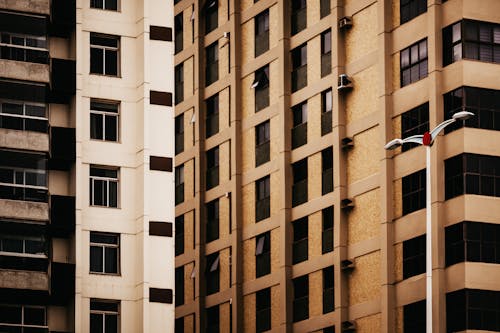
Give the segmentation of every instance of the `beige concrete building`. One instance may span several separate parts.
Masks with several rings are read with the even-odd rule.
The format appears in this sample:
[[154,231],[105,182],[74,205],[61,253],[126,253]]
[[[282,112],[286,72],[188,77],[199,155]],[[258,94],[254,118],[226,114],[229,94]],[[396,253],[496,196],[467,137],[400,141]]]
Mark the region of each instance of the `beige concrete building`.
[[495,0],[314,0],[310,1],[252,0],[175,1],[176,228],[176,332],[424,332],[425,326],[425,152],[423,147],[405,147],[396,151],[384,151],[383,145],[394,138],[423,133],[464,108],[477,116],[442,133],[432,148],[433,265],[433,312],[435,332],[500,331],[500,145],[500,2]]

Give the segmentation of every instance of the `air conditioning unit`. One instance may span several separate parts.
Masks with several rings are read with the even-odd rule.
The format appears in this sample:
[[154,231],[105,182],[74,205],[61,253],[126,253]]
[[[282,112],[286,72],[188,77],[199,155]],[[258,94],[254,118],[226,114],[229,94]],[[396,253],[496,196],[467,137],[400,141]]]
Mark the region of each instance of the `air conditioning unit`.
[[355,321],[343,321],[342,324],[342,330],[341,330],[343,333],[354,332],[356,331],[356,325]]
[[340,91],[352,89],[353,87],[352,83],[348,76],[345,74],[340,74],[338,80],[338,84],[337,89]]
[[352,137],[344,137],[341,141],[341,147],[343,150],[347,150],[353,148],[354,146],[353,140]]
[[353,209],[355,207],[353,199],[349,198],[346,198],[341,200],[341,209],[345,211],[349,211]]
[[348,29],[352,27],[352,17],[348,16],[345,16],[339,20],[339,29],[342,30]]

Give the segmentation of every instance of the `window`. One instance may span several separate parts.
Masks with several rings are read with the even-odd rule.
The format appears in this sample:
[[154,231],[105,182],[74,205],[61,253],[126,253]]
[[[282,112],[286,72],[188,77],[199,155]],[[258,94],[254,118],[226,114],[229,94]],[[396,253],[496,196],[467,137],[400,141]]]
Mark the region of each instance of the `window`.
[[9,100],[0,99],[0,128],[47,133],[48,129],[47,104],[43,103],[29,102],[25,101]]
[[300,205],[308,200],[308,173],[307,158],[292,164],[293,174],[292,200],[292,207]]
[[119,103],[91,100],[90,105],[90,135],[91,139],[107,141],[118,141],[119,125]]
[[292,150],[306,144],[307,142],[307,101],[297,105],[292,108],[293,117],[292,140]]
[[445,161],[445,199],[447,200],[463,194],[473,194],[500,197],[500,157],[474,154],[460,154]]
[[90,272],[94,273],[115,274],[119,274],[120,252],[120,246],[119,242],[120,238],[120,234],[115,234],[94,232],[90,232]]
[[308,218],[307,216],[292,222],[293,232],[292,257],[292,263],[295,264],[308,260]]
[[401,51],[400,54],[400,71],[401,87],[403,87],[426,77],[427,77],[428,66],[427,43],[427,39],[418,42]]
[[321,96],[322,100],[321,111],[322,109],[321,118],[321,134],[322,136],[327,134],[331,132],[332,130],[332,91],[333,90],[329,89],[327,90],[322,92]]
[[292,92],[294,92],[301,89],[307,85],[307,44],[305,43],[291,51],[292,59]]
[[500,99],[500,90],[495,90],[467,87],[460,87],[443,95],[444,103],[444,115],[445,119],[451,119],[453,114],[464,109],[475,114],[464,122],[458,121],[445,128],[445,134],[464,126],[467,127],[494,130],[500,130],[500,105],[498,102]]
[[455,62],[464,59],[478,60],[485,62],[500,63],[500,24],[468,20],[463,20],[444,28],[443,31],[443,67]]
[[308,275],[303,275],[305,276],[298,277],[292,280],[293,286],[293,322],[301,321],[309,318],[309,298],[308,300],[309,292],[309,286]]
[[219,333],[220,329],[220,320],[219,305],[217,305],[206,309],[206,318],[210,318],[211,319],[205,321],[206,323],[206,328],[205,332],[208,333]]
[[322,196],[333,191],[333,148],[329,147],[322,151]]
[[265,52],[269,49],[269,10],[266,10],[259,14],[255,18],[255,47],[254,52],[255,57],[257,57]]
[[25,305],[0,304],[0,330],[3,332],[48,332],[47,315],[47,310],[45,306]]
[[219,132],[219,93],[206,100],[206,138],[208,138],[215,134]]
[[256,332],[258,333],[270,330],[271,328],[271,295],[270,288],[266,288],[256,292],[256,313],[255,317],[256,325]]
[[207,34],[212,31],[218,27],[218,1],[216,0],[207,0],[204,5],[205,25],[205,34]]
[[[429,107],[428,103],[426,103],[406,112],[401,115],[401,131],[403,139],[415,135],[421,135],[428,131],[429,131]],[[407,151],[413,148],[418,146],[418,144],[410,143],[402,146],[402,152]]]
[[320,19],[321,19],[329,15],[331,11],[330,6],[330,0],[320,0]]
[[256,278],[267,275],[271,273],[270,252],[271,251],[270,244],[270,231],[260,235],[256,237],[256,249],[255,253],[256,259]]
[[322,254],[328,253],[333,251],[333,231],[334,226],[333,224],[334,220],[334,216],[333,207],[328,207],[322,210]]
[[400,24],[407,22],[420,15],[427,11],[427,0],[400,0]]
[[18,235],[20,234],[13,235],[5,234],[1,233],[0,236],[0,255],[5,256],[16,256],[36,258],[47,258],[48,250],[47,243],[43,235]]
[[425,207],[426,201],[426,173],[425,169],[424,169],[402,178],[402,191],[403,211],[403,215],[419,210]]
[[258,222],[269,217],[270,217],[270,177],[269,175],[260,179],[255,182],[256,186],[256,197],[255,212],[256,222]]
[[325,333],[335,333],[335,326],[331,326],[323,328],[322,332]]
[[292,7],[291,16],[291,34],[292,36],[305,29],[307,25],[307,7],[306,9],[307,4],[306,0],[292,0],[291,3]]
[[174,76],[175,74],[175,92],[174,90],[175,96],[175,104],[177,104],[181,103],[184,99],[184,78],[183,63],[180,64],[176,66],[174,72],[175,70]]
[[90,206],[118,207],[118,169],[90,166]]
[[119,50],[120,38],[119,36],[105,35],[94,33],[90,33],[90,74],[98,74],[112,76],[119,76]]
[[115,333],[120,332],[120,324],[119,326],[120,318],[120,302],[112,300],[104,300],[90,299],[90,332]]
[[175,254],[176,256],[180,255],[184,253],[184,240],[185,232],[184,219],[184,215],[181,215],[175,218]]
[[219,280],[220,272],[219,263],[220,257],[219,252],[206,256],[206,271],[205,275],[206,289],[206,295],[210,295],[219,291],[220,287],[220,278]]
[[178,154],[184,151],[184,114],[181,114],[175,118],[175,154]]
[[206,152],[206,163],[207,167],[206,172],[206,191],[218,185],[219,183],[219,147],[214,147],[216,148],[211,149]]
[[118,9],[118,0],[91,0],[90,3],[91,1],[90,7],[93,8],[100,9],[117,11]]
[[45,64],[49,64],[49,54],[46,36],[38,36],[23,34],[7,32],[2,31],[1,33],[0,54],[2,59]]
[[331,30],[327,30],[321,34],[321,77],[323,77],[331,73]]
[[426,300],[422,300],[417,302],[406,305],[403,308],[403,324],[405,333],[418,333],[425,332],[426,328]]
[[180,165],[180,166],[175,167],[175,203],[176,205],[181,203],[184,202],[184,165]]
[[219,238],[219,198],[206,204],[206,244]]
[[175,47],[175,54],[176,54],[183,50],[183,12],[177,14],[174,19],[175,42],[174,49]]
[[255,113],[269,106],[269,64],[255,71],[255,78],[252,87],[254,88],[255,98]]
[[500,321],[497,319],[500,318],[500,292],[496,291],[473,289],[461,289],[446,295],[446,320],[447,332],[456,332],[469,330],[500,331]]
[[445,228],[445,242],[446,264],[447,267],[457,263],[466,261],[473,262],[483,262],[500,264],[500,225],[496,224],[473,222],[462,222]]
[[206,87],[218,80],[219,73],[218,72],[218,42],[214,42],[214,43],[207,47],[205,51],[206,67],[205,78],[206,76]]
[[180,267],[175,268],[175,306],[179,306],[184,304],[184,266],[180,266]]
[[419,236],[403,242],[403,278],[406,279],[413,276],[425,273],[426,269],[426,234]]
[[322,269],[323,277],[323,314],[325,314],[334,311],[334,266],[330,266]]
[[0,198],[4,199],[28,201],[41,202],[48,202],[48,190],[47,163],[47,159],[45,154],[28,153],[0,150]]
[[182,318],[176,318],[175,321],[175,325],[174,323],[175,329],[174,333],[184,333],[184,317],[180,317]]
[[255,165],[256,167],[269,161],[270,159],[270,121],[268,120],[260,124],[255,127]]

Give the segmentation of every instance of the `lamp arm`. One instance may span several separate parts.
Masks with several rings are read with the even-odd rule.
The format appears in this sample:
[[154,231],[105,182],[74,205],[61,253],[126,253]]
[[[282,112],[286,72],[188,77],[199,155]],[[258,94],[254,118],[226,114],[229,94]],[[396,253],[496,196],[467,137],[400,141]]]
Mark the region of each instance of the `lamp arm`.
[[402,140],[403,143],[416,143],[422,145],[423,143],[423,135],[415,135],[411,136]]
[[431,143],[432,143],[439,133],[447,126],[457,121],[454,119],[449,119],[445,121],[444,121],[437,126],[430,132],[431,136]]

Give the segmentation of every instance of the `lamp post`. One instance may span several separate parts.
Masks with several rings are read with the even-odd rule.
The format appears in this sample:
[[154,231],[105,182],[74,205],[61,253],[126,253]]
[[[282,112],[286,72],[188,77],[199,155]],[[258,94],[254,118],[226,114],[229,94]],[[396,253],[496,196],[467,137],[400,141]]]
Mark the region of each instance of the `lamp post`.
[[406,143],[415,143],[426,146],[426,333],[432,333],[432,259],[431,214],[431,158],[430,149],[436,137],[444,128],[453,123],[460,120],[464,121],[474,115],[473,113],[463,110],[452,115],[452,119],[444,121],[438,125],[430,132],[426,132],[422,135],[416,135],[403,139],[394,139],[387,143],[384,147],[387,150],[392,150]]

